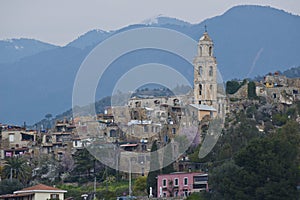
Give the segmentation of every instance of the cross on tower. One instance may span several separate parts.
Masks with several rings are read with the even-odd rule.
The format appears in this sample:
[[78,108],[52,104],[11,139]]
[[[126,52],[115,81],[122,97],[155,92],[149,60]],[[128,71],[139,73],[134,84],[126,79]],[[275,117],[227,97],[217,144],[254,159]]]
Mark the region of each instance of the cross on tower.
[[204,29],[205,27],[205,32],[207,32],[207,25],[205,23]]

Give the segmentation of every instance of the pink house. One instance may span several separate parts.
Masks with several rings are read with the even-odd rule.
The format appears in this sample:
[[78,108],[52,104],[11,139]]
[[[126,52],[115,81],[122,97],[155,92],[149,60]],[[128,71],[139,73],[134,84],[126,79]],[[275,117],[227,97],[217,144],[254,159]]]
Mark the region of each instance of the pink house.
[[194,192],[207,191],[208,191],[208,174],[200,173],[192,172],[194,173],[176,172],[174,173],[168,174],[158,175],[157,180],[157,197],[170,197],[183,196],[187,196]]

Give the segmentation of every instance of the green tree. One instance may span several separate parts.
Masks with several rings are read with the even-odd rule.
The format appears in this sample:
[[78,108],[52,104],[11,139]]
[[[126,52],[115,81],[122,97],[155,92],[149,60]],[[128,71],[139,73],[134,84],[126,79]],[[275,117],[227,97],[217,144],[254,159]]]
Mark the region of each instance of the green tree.
[[192,193],[189,197],[188,195],[187,200],[202,200],[209,199],[209,195],[208,193],[194,192],[196,193]]
[[133,191],[134,195],[139,196],[143,196],[147,195],[147,177],[145,176],[139,176],[134,182],[133,187]]
[[248,83],[248,98],[251,99],[256,99],[257,97],[256,91],[256,87],[255,82],[251,81]]
[[7,159],[6,158],[3,170],[3,177],[8,179],[12,178],[16,179],[20,181],[24,184],[27,184],[31,177],[31,169],[28,162],[22,157],[12,157]]
[[248,107],[246,111],[247,117],[250,118],[254,118],[256,116],[257,110],[255,105],[252,105]]
[[237,175],[240,173],[241,169],[240,167],[236,165],[233,161],[229,161],[224,163],[224,164],[213,169],[212,173],[210,175],[209,180],[209,184],[213,191],[212,199],[239,199],[235,197],[237,192],[238,191],[242,190],[238,184],[239,180]]
[[215,191],[213,199],[284,199],[296,199],[297,193],[296,186],[299,179],[298,167],[298,163],[295,161],[297,157],[298,151],[296,147],[286,140],[282,140],[276,136],[270,138],[256,139],[251,142],[244,148],[238,152],[234,159],[234,162],[226,163],[214,169],[210,178],[211,184]]
[[90,176],[91,174],[92,169],[94,169],[96,160],[95,160],[94,156],[91,155],[88,150],[84,148],[85,149],[79,150],[77,150],[74,155],[75,166],[74,171],[76,174],[80,174],[84,176]]
[[49,113],[45,115],[45,117],[48,121],[49,120],[52,118],[52,114]]
[[10,179],[7,179],[0,181],[0,195],[7,194],[11,194],[15,191],[22,189],[24,186],[19,180],[15,179],[9,180]]
[[299,147],[300,141],[300,125],[295,121],[289,121],[280,129],[279,129],[277,137],[281,139],[289,142],[296,147]]
[[272,120],[273,124],[277,126],[281,126],[285,124],[287,122],[288,118],[285,114],[281,114],[277,113],[278,114],[274,114],[272,117]]
[[234,80],[232,81],[227,81],[226,84],[226,93],[228,94],[232,94],[236,93],[241,86],[241,85],[238,81],[234,81]]
[[292,107],[293,108],[288,108],[286,112],[286,115],[293,119],[295,119],[297,116],[296,112],[296,108]]
[[249,187],[246,193],[252,195],[258,199],[295,199],[297,192],[295,187],[297,184],[298,176],[297,162],[294,161],[297,157],[297,149],[289,142],[285,140],[281,140],[280,138],[267,138],[263,139],[259,139],[255,140],[238,154],[235,159],[237,165],[243,168],[243,176],[239,179],[243,178],[244,185]]

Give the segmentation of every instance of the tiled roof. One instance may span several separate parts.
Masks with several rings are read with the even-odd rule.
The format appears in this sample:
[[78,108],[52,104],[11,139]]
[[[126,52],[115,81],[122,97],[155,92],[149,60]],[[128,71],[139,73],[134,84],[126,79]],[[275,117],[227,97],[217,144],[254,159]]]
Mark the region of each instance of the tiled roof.
[[60,190],[57,188],[53,187],[42,184],[40,184],[26,188],[25,188],[20,191],[35,190]]
[[0,195],[0,198],[4,198],[2,199],[6,198],[4,199],[9,198],[14,199],[16,197],[29,197],[34,195],[34,193],[28,193],[24,194],[10,194]]
[[47,192],[51,191],[60,192],[64,193],[68,191],[62,190],[58,188],[53,187],[42,184],[38,184],[38,185],[33,186],[17,191],[13,192],[16,194],[20,193],[37,192]]

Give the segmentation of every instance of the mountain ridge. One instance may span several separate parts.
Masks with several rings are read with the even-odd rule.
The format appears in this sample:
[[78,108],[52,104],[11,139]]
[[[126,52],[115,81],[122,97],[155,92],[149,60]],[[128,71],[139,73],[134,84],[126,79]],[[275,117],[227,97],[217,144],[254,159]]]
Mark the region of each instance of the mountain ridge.
[[[34,54],[17,59],[12,63],[0,61],[0,73],[4,75],[0,80],[0,90],[3,91],[0,108],[0,120],[22,124],[24,120],[30,124],[40,119],[47,113],[58,113],[71,107],[71,98],[73,85],[77,71],[83,60],[93,48],[108,36],[136,28],[147,27],[155,27],[168,28],[185,34],[198,41],[204,30],[204,25],[207,25],[208,32],[215,44],[215,53],[220,71],[225,81],[234,78],[242,79],[276,71],[283,71],[292,67],[299,67],[300,59],[297,52],[300,52],[300,41],[298,36],[300,31],[300,17],[274,8],[255,6],[238,6],[230,9],[221,15],[207,19],[197,24],[182,25],[175,23],[154,24],[150,25],[140,24],[133,24],[111,32],[92,30],[74,40],[64,47],[56,47],[39,51]],[[145,51],[138,54],[129,56],[131,60],[123,60],[122,66],[132,66],[149,62],[151,56],[157,58],[157,62],[164,63],[166,58],[154,52]],[[166,64],[191,71],[191,67],[182,62],[179,67],[177,60],[170,57]],[[113,80],[119,77],[112,73],[106,76]],[[109,95],[109,88],[103,95]],[[98,100],[104,96],[97,96]]]
[[40,41],[38,40],[25,38],[21,38],[19,39],[12,39],[0,40],[0,62],[3,63],[11,63],[16,62],[25,57],[34,55],[40,52],[45,51],[52,49],[58,48],[58,46]]

